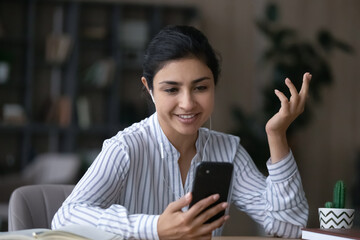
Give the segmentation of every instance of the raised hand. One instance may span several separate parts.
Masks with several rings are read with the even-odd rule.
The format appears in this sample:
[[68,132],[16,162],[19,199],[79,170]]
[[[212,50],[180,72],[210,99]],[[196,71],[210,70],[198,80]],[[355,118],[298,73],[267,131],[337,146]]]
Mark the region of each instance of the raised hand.
[[202,211],[215,202],[216,202],[219,197],[218,193],[200,201],[191,207],[188,211],[184,212],[180,209],[190,204],[192,197],[191,193],[185,194],[185,196],[178,200],[169,204],[165,211],[160,216],[158,222],[158,235],[161,240],[170,239],[211,239],[212,235],[212,231],[224,224],[224,223],[230,216],[224,216],[213,222],[208,224],[203,224],[213,216],[222,211],[229,205],[226,202],[218,204],[202,213]]
[[271,156],[273,163],[278,161],[288,153],[288,147],[286,137],[286,132],[291,123],[304,111],[305,105],[306,100],[308,95],[309,84],[312,77],[311,73],[305,73],[303,77],[303,81],[301,89],[299,93],[293,84],[290,79],[286,78],[285,83],[288,87],[290,91],[291,95],[290,100],[281,92],[275,89],[275,93],[281,102],[281,106],[278,112],[267,122],[266,127],[266,131],[268,138]]

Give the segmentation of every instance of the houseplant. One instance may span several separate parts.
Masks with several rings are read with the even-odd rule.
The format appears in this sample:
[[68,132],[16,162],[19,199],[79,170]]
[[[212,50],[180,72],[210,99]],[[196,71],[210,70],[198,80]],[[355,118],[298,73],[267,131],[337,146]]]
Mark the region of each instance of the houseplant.
[[334,186],[333,197],[333,202],[326,202],[324,208],[319,208],[319,219],[321,228],[344,228],[348,229],[352,227],[354,218],[354,214],[355,210],[353,209],[349,209],[345,208],[346,196],[346,186],[342,180],[338,180]]
[[307,105],[304,112],[291,124],[287,132],[287,136],[290,142],[297,131],[305,127],[311,122],[313,114],[313,103],[321,103],[322,97],[321,93],[323,88],[330,85],[334,80],[332,68],[330,61],[333,52],[339,50],[349,54],[354,53],[354,49],[350,45],[334,36],[329,30],[321,28],[316,32],[313,40],[304,39],[294,28],[290,28],[281,24],[280,17],[280,10],[276,4],[271,3],[266,6],[264,17],[256,21],[257,28],[267,40],[267,45],[264,49],[261,60],[262,66],[270,66],[272,70],[269,74],[268,80],[261,89],[262,97],[261,109],[248,113],[238,106],[233,106],[231,110],[236,122],[236,127],[232,132],[233,134],[241,137],[242,144],[247,150],[257,166],[265,175],[267,171],[264,161],[270,155],[264,125],[280,109],[280,101],[274,93],[274,89],[278,89],[289,97],[289,91],[284,83],[285,77],[290,78],[297,89],[300,89],[302,84],[302,75],[306,72],[310,72],[316,81],[311,81],[311,86],[309,89],[309,96],[312,100],[311,104]]

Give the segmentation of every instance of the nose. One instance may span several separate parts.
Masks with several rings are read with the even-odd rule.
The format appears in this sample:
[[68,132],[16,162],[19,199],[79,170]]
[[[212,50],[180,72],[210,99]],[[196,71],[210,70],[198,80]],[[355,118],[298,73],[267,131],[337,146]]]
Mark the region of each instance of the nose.
[[189,92],[185,92],[180,96],[179,103],[179,107],[183,109],[188,111],[193,109],[196,104],[196,102],[193,95]]

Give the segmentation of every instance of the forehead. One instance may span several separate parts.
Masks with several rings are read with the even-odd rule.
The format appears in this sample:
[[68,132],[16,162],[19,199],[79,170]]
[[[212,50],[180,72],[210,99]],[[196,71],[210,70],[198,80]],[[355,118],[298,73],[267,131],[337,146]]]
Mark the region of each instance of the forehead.
[[211,71],[207,65],[202,61],[196,58],[183,58],[185,59],[173,60],[168,62],[158,71],[154,77],[154,84],[158,83],[162,81],[168,81],[183,82],[192,81],[201,78],[205,77],[213,79],[213,75]]

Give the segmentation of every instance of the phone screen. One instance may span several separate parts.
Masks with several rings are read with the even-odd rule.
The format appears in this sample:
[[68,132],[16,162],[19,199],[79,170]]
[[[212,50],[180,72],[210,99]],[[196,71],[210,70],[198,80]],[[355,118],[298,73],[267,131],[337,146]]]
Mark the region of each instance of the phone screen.
[[[192,194],[193,198],[189,206],[190,208],[197,202],[211,195],[215,194],[219,194],[220,198],[213,204],[208,207],[204,211],[222,202],[227,202],[232,180],[233,165],[232,163],[218,162],[201,162],[196,168],[195,178],[193,186]],[[216,215],[209,219],[206,223],[212,222],[219,218],[225,214],[225,210]]]

